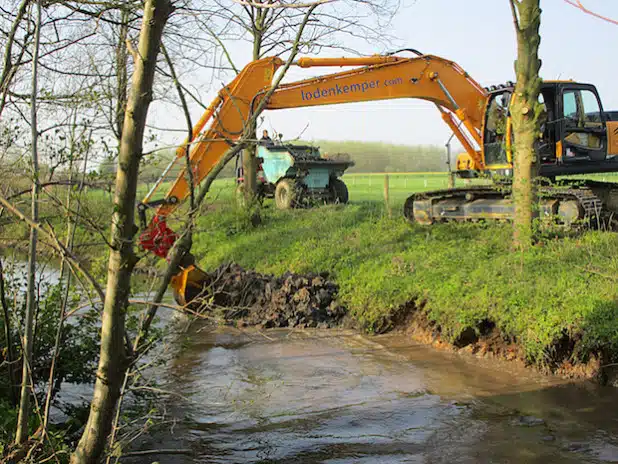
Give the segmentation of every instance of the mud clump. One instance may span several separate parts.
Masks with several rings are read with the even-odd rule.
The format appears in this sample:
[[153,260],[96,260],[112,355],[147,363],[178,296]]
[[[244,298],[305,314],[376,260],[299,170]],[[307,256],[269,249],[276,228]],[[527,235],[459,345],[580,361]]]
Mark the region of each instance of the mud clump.
[[329,273],[311,274],[296,274],[288,272],[279,277],[267,275],[244,269],[236,263],[224,264],[208,275],[203,292],[193,305],[193,309],[203,312],[216,312],[227,323],[241,327],[254,326],[265,328],[291,327],[304,328],[330,328],[339,326],[347,312],[345,307],[337,303],[338,286],[328,279]]

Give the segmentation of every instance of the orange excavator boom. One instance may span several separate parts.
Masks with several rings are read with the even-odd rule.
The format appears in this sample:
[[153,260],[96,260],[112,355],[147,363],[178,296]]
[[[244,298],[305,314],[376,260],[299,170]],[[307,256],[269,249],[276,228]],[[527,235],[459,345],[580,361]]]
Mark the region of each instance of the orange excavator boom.
[[[302,68],[331,67],[353,68],[338,72],[280,85],[266,104],[266,109],[272,110],[404,98],[422,99],[433,103],[476,165],[482,167],[483,161],[480,151],[475,146],[481,146],[481,133],[488,97],[486,91],[456,63],[436,56],[416,54],[420,56],[404,57],[391,55],[348,58],[301,58],[292,64]],[[187,144],[191,144],[190,161],[194,182],[199,184],[242,135],[247,121],[272,85],[273,76],[284,63],[277,56],[250,62],[230,84],[222,88],[193,129],[192,136],[177,149],[176,157],[138,207],[143,232],[140,237],[140,245],[160,257],[166,257],[177,237],[168,226],[166,219],[190,193],[185,167],[185,152]],[[177,293],[184,294],[185,287],[201,275],[198,268],[190,266],[173,279],[172,285]],[[153,199],[175,164],[180,167],[180,171],[166,195],[160,199]],[[147,225],[146,216],[147,207],[156,209],[152,220]]]

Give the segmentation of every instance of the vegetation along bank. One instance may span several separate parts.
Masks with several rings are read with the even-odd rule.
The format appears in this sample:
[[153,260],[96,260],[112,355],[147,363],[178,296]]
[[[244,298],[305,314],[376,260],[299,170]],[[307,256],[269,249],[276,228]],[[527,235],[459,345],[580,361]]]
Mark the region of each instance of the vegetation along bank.
[[[407,321],[438,340],[474,351],[493,351],[508,358],[517,358],[537,367],[572,375],[597,376],[600,366],[618,358],[618,322],[614,316],[617,304],[614,284],[618,261],[611,251],[618,243],[616,233],[595,230],[566,235],[557,230],[542,237],[538,245],[523,253],[512,252],[510,237],[513,229],[510,224],[439,224],[429,228],[406,223],[401,216],[402,202],[410,191],[441,187],[446,180],[444,175],[391,175],[391,216],[386,210],[382,196],[383,177],[345,175],[352,203],[344,207],[336,205],[280,212],[266,201],[260,226],[254,228],[246,214],[229,207],[213,208],[199,219],[193,250],[202,267],[210,271],[224,262],[233,261],[248,269],[280,275],[286,272],[305,273],[327,272],[339,287],[339,300],[363,329],[377,334]],[[229,190],[221,184],[212,191],[222,203]]]
[[[347,174],[343,177],[350,191],[351,204],[284,211],[276,210],[271,200],[266,200],[261,211],[261,225],[253,226],[248,213],[236,208],[233,201],[234,185],[232,179],[216,180],[199,220],[192,250],[202,268],[210,272],[225,263],[234,262],[246,269],[281,277],[285,272],[325,274],[338,286],[337,302],[347,308],[349,317],[358,327],[371,333],[379,333],[403,326],[414,326],[423,341],[452,346],[479,353],[492,352],[509,359],[517,358],[537,367],[572,375],[595,376],[600,372],[599,367],[618,359],[618,322],[613,315],[616,309],[615,277],[618,273],[618,260],[611,251],[618,245],[616,233],[595,230],[566,236],[546,235],[537,246],[524,253],[512,253],[509,224],[439,224],[429,228],[406,223],[401,214],[403,202],[410,192],[446,187],[446,174],[390,174],[390,216],[383,199],[384,175]],[[97,256],[107,232],[92,225],[91,230],[79,229],[77,243],[91,244],[91,266],[103,274],[106,260]],[[101,191],[92,189],[82,207],[102,211],[111,206],[111,199]],[[14,223],[4,229],[2,242],[13,244],[27,238],[27,227]],[[156,261],[141,260],[142,269],[162,264]]]

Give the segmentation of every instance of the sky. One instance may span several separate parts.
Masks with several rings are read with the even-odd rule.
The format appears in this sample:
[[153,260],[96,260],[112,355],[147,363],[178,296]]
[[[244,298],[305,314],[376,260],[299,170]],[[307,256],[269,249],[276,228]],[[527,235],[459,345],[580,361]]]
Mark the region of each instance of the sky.
[[[516,42],[508,0],[403,0],[404,2],[387,33],[398,40],[392,44],[392,50],[407,47],[455,61],[483,86],[515,80],[514,61],[516,54]],[[347,140],[374,141],[410,145],[443,145],[451,134],[432,104],[420,100],[403,99],[265,112],[261,128],[283,133],[285,140],[301,136],[305,140]],[[541,0],[542,16],[540,56],[542,60],[541,76],[545,79],[569,79],[596,84],[606,110],[613,109],[618,110],[618,88],[615,84],[618,67],[615,44],[618,40],[618,26],[587,15],[562,0]],[[618,0],[583,0],[585,7],[618,20]],[[182,129],[184,119],[179,108],[169,108],[157,117],[157,126],[165,125]],[[232,54],[239,65],[247,62],[249,46],[245,43],[231,44]],[[373,50],[371,45],[356,40],[349,45],[370,55],[383,50]],[[296,80],[316,74],[298,69],[288,74],[286,80]],[[192,120],[197,120],[202,112],[199,108],[192,108]],[[345,56],[343,52],[331,53],[319,56]],[[209,99],[215,96],[215,91],[203,94]],[[323,73],[336,72],[336,68],[325,68]],[[172,140],[169,134],[163,138],[170,144]]]

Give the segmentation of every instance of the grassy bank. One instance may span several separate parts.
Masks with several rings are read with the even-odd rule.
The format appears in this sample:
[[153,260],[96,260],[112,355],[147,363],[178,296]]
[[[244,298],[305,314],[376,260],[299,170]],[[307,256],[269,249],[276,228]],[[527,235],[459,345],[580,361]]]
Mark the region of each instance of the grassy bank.
[[[351,204],[347,206],[324,206],[308,210],[278,211],[267,201],[261,227],[252,228],[242,213],[226,206],[201,217],[193,250],[202,266],[210,270],[223,262],[234,260],[246,267],[268,273],[329,271],[341,287],[341,298],[360,322],[370,330],[381,325],[385,317],[402,304],[412,301],[424,306],[427,316],[441,327],[443,337],[452,342],[468,328],[477,329],[489,320],[521,346],[528,360],[541,365],[555,358],[566,338],[574,344],[573,361],[585,361],[592,352],[618,353],[617,293],[614,280],[618,270],[618,259],[612,251],[618,244],[618,237],[615,233],[589,232],[579,236],[559,239],[549,238],[526,254],[513,253],[510,248],[510,225],[447,224],[430,227],[410,226],[401,217],[401,204],[410,191],[442,187],[446,182],[443,176],[408,177],[407,188],[392,188],[393,217],[386,216],[381,196],[383,177],[374,176],[370,186],[368,176],[360,176],[354,181],[348,176]],[[218,198],[227,195],[222,185]]]
[[[245,214],[233,207],[234,181],[227,179],[215,181],[199,222],[192,249],[202,267],[209,270],[224,262],[235,261],[245,267],[268,273],[328,271],[340,286],[340,299],[347,305],[355,319],[370,331],[383,327],[390,314],[402,305],[412,302],[440,327],[442,338],[453,341],[471,329],[478,331],[489,321],[520,346],[529,361],[541,365],[555,361],[563,351],[574,354],[572,361],[586,361],[591,353],[604,352],[606,359],[618,357],[618,331],[616,277],[618,273],[618,258],[613,252],[618,246],[618,234],[592,231],[578,236],[558,239],[551,237],[524,255],[510,251],[511,229],[508,224],[442,224],[430,228],[408,225],[400,213],[404,201],[411,192],[447,187],[446,175],[426,174],[389,174],[392,218],[386,212],[383,200],[384,175],[348,174],[343,177],[349,187],[351,203],[346,206],[322,206],[305,210],[277,211],[271,199],[265,202],[261,226],[254,228]],[[104,273],[106,259],[101,236],[92,230],[79,230],[78,241],[92,266]],[[110,197],[94,190],[87,195],[83,207],[106,227],[105,219],[111,209]],[[8,218],[1,235],[8,240],[27,239],[27,227]],[[62,217],[50,217],[50,222],[61,221]],[[618,179],[617,175],[604,180]]]

